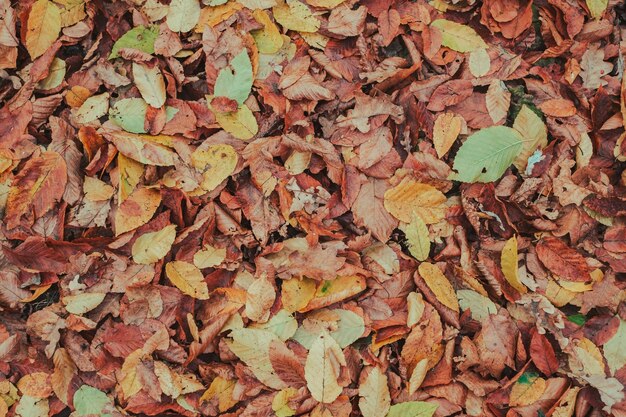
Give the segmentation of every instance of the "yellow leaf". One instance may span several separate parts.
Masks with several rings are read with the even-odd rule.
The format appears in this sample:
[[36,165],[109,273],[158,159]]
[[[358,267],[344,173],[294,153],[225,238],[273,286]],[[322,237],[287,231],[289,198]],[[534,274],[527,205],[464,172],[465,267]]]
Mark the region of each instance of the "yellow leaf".
[[198,299],[204,300],[209,298],[208,287],[200,270],[195,265],[182,261],[173,261],[166,264],[166,273],[169,280],[179,289],[185,294]]
[[456,312],[459,312],[459,306],[454,289],[449,281],[437,265],[425,262],[422,262],[418,268],[419,273],[428,287],[442,304]]
[[212,191],[233,173],[237,165],[238,159],[238,155],[236,151],[232,146],[225,144],[218,144],[216,145],[211,145],[205,148],[202,147],[193,152],[191,156],[193,166],[200,171],[203,171],[203,180],[201,186],[204,190],[208,192]]
[[283,307],[288,311],[293,312],[299,311],[305,308],[314,296],[316,292],[316,281],[311,279],[305,278],[300,279],[296,278],[292,278],[282,282],[281,295]]
[[33,60],[43,54],[56,41],[61,29],[61,14],[59,9],[55,4],[48,0],[37,0],[32,7],[28,17],[25,41],[26,48]]
[[441,113],[435,121],[433,131],[433,141],[435,149],[439,158],[443,157],[453,145],[461,131],[465,120],[460,116],[453,113]]
[[142,359],[143,355],[142,349],[137,349],[129,355],[125,359],[121,369],[121,377],[118,381],[124,395],[124,398],[127,399],[136,394],[141,390],[142,386],[141,380],[137,374],[137,368]]
[[265,54],[273,54],[279,51],[284,42],[281,34],[278,28],[265,10],[254,10],[253,15],[256,21],[264,26],[262,29],[252,31],[251,33],[256,43],[259,52]]
[[327,306],[346,299],[363,291],[366,287],[366,283],[363,277],[355,275],[349,276],[340,276],[333,280],[321,281],[318,285],[314,296],[310,301],[305,308],[300,309],[299,312],[304,312],[313,310]]
[[390,407],[391,398],[390,395],[387,376],[381,371],[379,367],[373,367],[364,371],[367,375],[359,387],[359,408],[364,417],[378,417],[386,415]]
[[470,71],[474,77],[479,78],[484,76],[489,72],[491,63],[489,55],[486,49],[481,48],[471,52],[469,56],[469,67]]
[[138,264],[149,264],[154,263],[164,258],[170,250],[176,237],[176,225],[169,225],[156,232],[145,233],[138,238],[134,243],[132,247],[132,251],[133,261]]
[[509,284],[519,292],[522,293],[526,293],[527,291],[526,287],[520,282],[518,274],[518,247],[516,237],[512,236],[505,244],[501,253],[501,267],[504,275]]
[[527,106],[523,105],[513,124],[513,128],[519,132],[524,139],[523,146],[521,151],[514,161],[514,165],[521,170],[525,170],[528,159],[537,148],[544,148],[547,144],[547,129],[541,118],[537,115]]
[[119,181],[118,204],[121,204],[136,188],[140,181],[144,171],[144,164],[127,157],[120,153],[119,152],[117,157]]
[[341,366],[346,366],[346,361],[343,352],[335,340],[327,333],[323,333],[314,341],[309,352],[305,365],[305,378],[307,382],[307,386],[313,398],[322,403],[331,403],[342,393],[342,387],[338,384],[338,380],[341,370]]
[[420,216],[412,212],[410,224],[401,224],[399,228],[404,232],[407,240],[407,245],[410,253],[419,261],[423,261],[428,258],[430,250],[430,241],[428,228]]
[[289,405],[289,401],[298,394],[298,390],[292,387],[288,387],[278,392],[274,398],[272,402],[272,409],[276,414],[277,417],[288,417],[292,416],[296,414],[296,410],[292,409]]
[[444,194],[431,185],[420,183],[413,179],[405,177],[400,184],[386,191],[384,195],[384,206],[387,211],[399,220],[407,223],[411,222],[412,213],[419,215],[426,224],[432,224],[441,221],[445,216],[446,208],[445,204],[446,198]]
[[66,65],[65,61],[55,57],[50,66],[48,76],[37,84],[37,88],[44,90],[54,89],[60,86],[64,79],[66,72]]
[[128,231],[133,230],[149,221],[161,203],[161,196],[159,190],[148,188],[139,188],[134,191],[119,207],[115,214],[115,231],[117,236]]
[[32,372],[32,373],[25,375],[18,381],[17,386],[21,393],[36,398],[47,398],[52,392],[52,388],[50,384],[50,374],[43,372]]
[[444,19],[439,19],[432,22],[429,26],[439,29],[442,35],[442,45],[458,52],[470,52],[479,49],[483,49],[487,48],[487,44],[483,40],[472,28],[455,22]]
[[288,0],[285,2],[281,3],[273,8],[273,14],[275,19],[283,28],[301,32],[317,32],[320,26],[320,22],[312,13],[309,7],[303,3],[297,0]]
[[504,83],[498,79],[494,79],[489,86],[485,97],[486,105],[489,115],[494,123],[498,123],[506,117],[510,104],[511,94]]
[[104,293],[92,292],[94,293],[85,293],[66,296],[62,298],[62,301],[65,305],[65,309],[70,313],[78,315],[81,315],[94,309],[104,300],[106,294]]
[[213,27],[229,18],[239,10],[241,10],[243,7],[239,2],[228,2],[225,4],[214,7],[208,7],[202,8],[199,20],[194,30],[197,33],[202,33],[205,29],[206,26]]
[[109,92],[98,95],[92,96],[86,99],[80,107],[72,110],[73,116],[76,122],[80,124],[86,124],[92,122],[105,115],[109,109]]
[[166,19],[166,22],[169,28],[174,32],[188,32],[194,28],[200,17],[201,8],[198,0],[171,0]]
[[162,107],[165,104],[166,98],[165,82],[161,72],[157,65],[151,66],[134,62],[132,65],[133,77],[135,84],[146,103],[153,107],[158,108]]
[[545,294],[549,301],[557,307],[561,307],[565,305],[571,301],[576,295],[575,293],[564,288],[560,286],[557,282],[553,280],[549,280],[546,289]]
[[572,417],[576,404],[576,399],[581,387],[570,387],[567,391],[560,399],[558,405],[554,410],[551,417]]
[[516,407],[519,406],[526,406],[535,403],[542,396],[546,389],[546,380],[532,373],[524,373],[513,385],[511,390],[509,402],[510,406]]
[[106,201],[110,199],[115,191],[113,187],[98,179],[93,177],[85,177],[83,184],[83,191],[85,195],[85,199],[96,202],[97,201]]
[[194,254],[193,261],[194,265],[201,269],[217,266],[223,262],[226,256],[226,249],[214,247],[210,245],[205,245],[203,249],[199,251]]
[[604,13],[608,5],[608,0],[585,0],[588,7],[592,17],[595,19],[600,19]]
[[222,128],[236,138],[243,140],[248,140],[254,137],[258,132],[258,124],[251,110],[244,103],[234,112],[214,112],[217,121]]
[[201,404],[206,401],[206,402],[217,399],[218,409],[221,413],[225,412],[237,403],[238,401],[232,397],[236,381],[223,378],[221,376],[217,376],[211,383],[209,387],[200,398],[199,402]]

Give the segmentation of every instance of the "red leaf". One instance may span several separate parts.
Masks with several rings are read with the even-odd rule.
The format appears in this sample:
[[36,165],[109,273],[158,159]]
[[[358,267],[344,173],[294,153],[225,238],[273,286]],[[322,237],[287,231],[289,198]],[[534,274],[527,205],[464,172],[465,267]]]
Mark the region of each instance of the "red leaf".
[[538,369],[548,377],[557,371],[559,363],[554,350],[550,342],[545,335],[543,335],[536,331],[535,330],[531,338],[530,349],[531,358]]
[[553,237],[546,237],[539,242],[536,247],[538,257],[544,265],[548,269],[560,278],[573,281],[588,281],[591,279],[586,261],[583,256],[560,240]]

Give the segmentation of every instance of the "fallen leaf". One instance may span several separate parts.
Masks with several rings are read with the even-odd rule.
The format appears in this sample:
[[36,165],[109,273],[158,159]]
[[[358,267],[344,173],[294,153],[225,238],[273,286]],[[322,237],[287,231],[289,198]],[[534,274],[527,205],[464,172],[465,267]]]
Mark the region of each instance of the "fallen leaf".
[[342,393],[342,388],[338,383],[341,367],[346,365],[346,361],[344,355],[336,341],[328,334],[321,334],[313,343],[307,357],[305,368],[305,377],[307,382],[307,386],[313,398],[322,403],[331,403]]
[[140,264],[149,264],[154,263],[164,258],[171,249],[173,243],[176,237],[176,225],[169,225],[156,232],[152,232],[143,234],[137,238],[132,247],[133,262]]
[[209,294],[207,285],[201,272],[195,265],[182,261],[173,261],[166,264],[166,273],[169,280],[179,289],[185,294],[200,300],[205,300],[209,298]]

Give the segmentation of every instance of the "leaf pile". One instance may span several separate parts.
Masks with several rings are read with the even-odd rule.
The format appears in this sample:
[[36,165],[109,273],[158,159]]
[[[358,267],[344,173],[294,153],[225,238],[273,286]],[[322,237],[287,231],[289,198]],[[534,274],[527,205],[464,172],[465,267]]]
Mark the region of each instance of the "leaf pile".
[[626,7],[616,0],[0,0],[0,416],[216,416],[236,417],[626,416],[626,82],[623,76],[626,47]]

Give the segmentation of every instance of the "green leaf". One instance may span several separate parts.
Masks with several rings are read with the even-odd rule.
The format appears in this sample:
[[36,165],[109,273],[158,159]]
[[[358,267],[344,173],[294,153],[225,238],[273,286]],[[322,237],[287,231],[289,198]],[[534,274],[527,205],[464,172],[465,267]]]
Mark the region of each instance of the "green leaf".
[[241,105],[248,97],[250,93],[253,81],[252,66],[246,50],[245,49],[234,57],[231,62],[229,67],[222,68],[219,73],[215,85],[214,95],[227,97],[236,101]]
[[352,344],[362,336],[365,330],[365,324],[363,318],[350,310],[338,309],[333,310],[333,312],[339,315],[340,319],[337,323],[337,328],[329,334],[337,341],[341,348],[344,348]]
[[97,389],[87,385],[83,385],[74,393],[73,402],[77,416],[97,415],[104,417],[112,415],[104,412],[107,405],[112,407],[110,398],[103,392]]
[[127,98],[118,101],[109,111],[109,115],[112,120],[123,129],[128,132],[135,133],[147,133],[144,126],[148,105],[142,98]]
[[142,26],[138,26],[130,30],[117,40],[113,46],[108,59],[111,59],[119,57],[119,50],[125,48],[130,48],[139,50],[149,54],[154,54],[154,44],[159,32],[159,28],[155,24],[148,27]]
[[576,324],[580,326],[584,325],[587,319],[586,319],[585,315],[578,313],[579,314],[574,314],[567,317],[568,321],[569,321]]
[[392,405],[386,417],[432,417],[439,405],[426,402],[418,401],[413,401]]
[[483,40],[471,27],[444,19],[439,19],[432,22],[430,26],[439,29],[442,35],[442,45],[458,52],[471,52],[480,49],[486,49],[487,45]]
[[494,126],[480,130],[469,137],[460,148],[455,158],[453,168],[457,173],[451,175],[451,179],[466,182],[490,182],[498,180],[512,163],[523,147],[523,137],[514,129],[503,126]]

